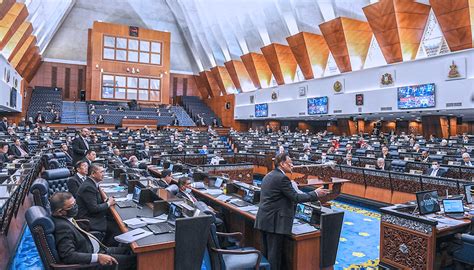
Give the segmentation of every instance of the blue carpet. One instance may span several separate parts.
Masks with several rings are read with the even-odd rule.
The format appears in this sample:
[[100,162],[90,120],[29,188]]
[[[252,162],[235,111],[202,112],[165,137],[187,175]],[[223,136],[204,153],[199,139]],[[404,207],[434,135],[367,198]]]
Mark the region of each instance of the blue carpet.
[[38,252],[35,245],[33,238],[30,231],[28,227],[26,226],[21,240],[20,244],[19,244],[11,265],[10,270],[21,270],[25,269],[32,270],[37,270],[44,269]]
[[344,211],[344,221],[336,260],[335,269],[351,270],[354,269],[376,269],[376,264],[378,266],[380,233],[380,213],[370,209],[334,201],[332,205],[334,209]]

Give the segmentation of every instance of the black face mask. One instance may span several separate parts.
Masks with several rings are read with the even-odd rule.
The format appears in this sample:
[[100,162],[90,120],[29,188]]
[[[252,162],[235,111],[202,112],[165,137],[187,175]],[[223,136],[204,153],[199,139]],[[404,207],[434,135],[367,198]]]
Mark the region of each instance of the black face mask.
[[78,205],[76,204],[74,204],[74,206],[68,210],[64,210],[66,211],[66,217],[69,218],[74,218],[78,213]]

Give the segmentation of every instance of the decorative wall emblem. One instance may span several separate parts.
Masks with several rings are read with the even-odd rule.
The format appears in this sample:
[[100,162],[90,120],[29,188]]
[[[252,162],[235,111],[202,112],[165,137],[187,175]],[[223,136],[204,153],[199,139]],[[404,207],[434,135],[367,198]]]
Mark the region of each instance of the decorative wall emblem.
[[274,101],[276,101],[278,98],[278,96],[276,92],[274,90],[271,95],[271,99]]
[[299,87],[299,97],[305,97],[307,92],[306,90],[306,86],[302,87]]
[[333,89],[336,93],[340,93],[342,91],[343,87],[342,83],[340,81],[336,81],[333,85]]
[[386,86],[392,85],[394,82],[392,75],[393,74],[387,73],[386,73],[381,76],[381,82],[380,80],[381,85]]
[[231,104],[229,101],[225,103],[225,109],[228,110],[231,108]]
[[363,106],[364,104],[364,95],[362,94],[356,94],[356,106]]
[[249,98],[250,104],[254,104],[255,100],[255,96],[253,95],[252,94]]
[[452,78],[457,78],[461,77],[461,75],[458,70],[458,66],[455,63],[453,59],[452,63],[449,68],[450,68],[449,72],[448,73],[448,78],[454,79]]

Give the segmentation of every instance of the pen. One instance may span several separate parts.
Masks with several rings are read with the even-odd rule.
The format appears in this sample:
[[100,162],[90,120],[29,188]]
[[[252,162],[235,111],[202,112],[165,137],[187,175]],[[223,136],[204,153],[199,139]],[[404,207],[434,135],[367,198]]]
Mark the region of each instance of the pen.
[[132,235],[132,237],[140,235],[144,233],[146,233],[142,231],[142,232],[135,234]]

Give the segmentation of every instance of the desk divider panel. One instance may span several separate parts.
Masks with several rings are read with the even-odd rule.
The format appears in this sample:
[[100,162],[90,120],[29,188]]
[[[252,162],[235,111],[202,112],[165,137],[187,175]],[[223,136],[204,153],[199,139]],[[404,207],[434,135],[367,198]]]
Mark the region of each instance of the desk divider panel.
[[422,176],[421,178],[423,191],[424,190],[437,190],[438,194],[441,196],[446,196],[446,190],[448,190],[449,194],[452,195],[456,194],[460,194],[460,190],[458,186],[458,181],[456,180],[443,178],[426,176]]
[[385,189],[390,190],[392,190],[392,187],[390,179],[390,174],[388,171],[384,171],[369,169],[364,169],[365,181],[367,186],[368,186]]
[[417,175],[402,173],[391,172],[390,174],[392,186],[394,191],[409,193],[413,194],[419,191],[422,191],[421,176]]

